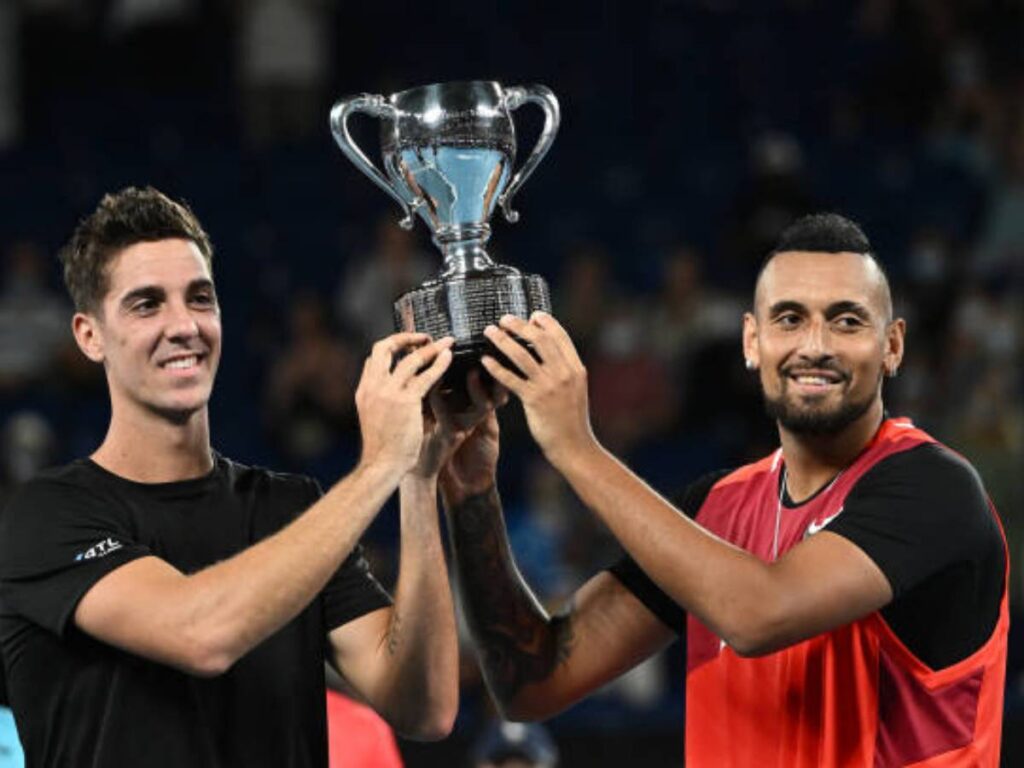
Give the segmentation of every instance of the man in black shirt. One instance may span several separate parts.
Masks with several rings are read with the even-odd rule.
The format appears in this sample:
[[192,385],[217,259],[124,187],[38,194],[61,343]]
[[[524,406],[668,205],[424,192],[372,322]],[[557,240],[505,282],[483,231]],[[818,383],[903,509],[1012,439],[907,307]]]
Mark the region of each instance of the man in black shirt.
[[[330,660],[353,690],[406,736],[441,739],[450,730],[457,708],[456,636],[435,507],[436,474],[454,436],[450,428],[422,416],[423,399],[451,361],[450,338],[432,342],[421,334],[396,334],[374,345],[356,394],[363,450],[357,468],[324,494],[310,479],[242,466],[211,450],[207,408],[221,351],[220,311],[211,274],[211,243],[189,209],[152,189],[128,189],[104,198],[95,212],[82,221],[62,255],[67,285],[76,305],[72,331],[83,354],[106,369],[112,416],[105,440],[90,457],[44,473],[21,490],[4,511],[0,533],[0,631],[10,696],[29,766],[326,766],[326,740],[323,662]],[[396,487],[401,491],[401,564],[394,602],[373,578],[357,546],[361,534]]]

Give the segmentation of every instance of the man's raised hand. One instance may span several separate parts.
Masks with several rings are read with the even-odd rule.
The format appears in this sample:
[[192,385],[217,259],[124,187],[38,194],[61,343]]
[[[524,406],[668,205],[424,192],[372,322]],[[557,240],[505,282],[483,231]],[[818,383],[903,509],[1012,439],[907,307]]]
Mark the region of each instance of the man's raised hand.
[[[355,397],[363,443],[361,461],[363,465],[379,462],[392,465],[404,472],[414,467],[418,461],[424,437],[423,406],[424,399],[450,365],[452,359],[451,346],[454,340],[449,336],[433,342],[426,334],[405,332],[391,335],[377,342],[366,360]],[[404,351],[405,355],[395,364],[396,355]]]
[[[590,425],[586,370],[567,332],[553,317],[543,312],[534,312],[529,321],[510,315],[502,317],[498,326],[489,326],[483,333],[519,369],[519,374],[501,365],[493,356],[484,355],[481,363],[495,379],[522,400],[530,432],[549,460],[556,466],[575,451],[593,446],[595,439]],[[532,349],[527,349],[518,339],[528,343]]]

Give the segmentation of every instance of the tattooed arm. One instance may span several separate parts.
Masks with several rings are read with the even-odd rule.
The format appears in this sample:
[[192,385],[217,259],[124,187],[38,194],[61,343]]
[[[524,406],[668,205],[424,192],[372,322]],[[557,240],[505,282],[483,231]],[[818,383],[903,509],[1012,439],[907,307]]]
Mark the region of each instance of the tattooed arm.
[[493,415],[475,429],[440,475],[458,583],[467,622],[478,649],[484,678],[504,718],[515,720],[538,720],[552,716],[667,645],[675,636],[610,573],[599,573],[577,591],[565,610],[552,617],[541,605],[519,573],[511,553],[494,479],[497,461],[498,425]]

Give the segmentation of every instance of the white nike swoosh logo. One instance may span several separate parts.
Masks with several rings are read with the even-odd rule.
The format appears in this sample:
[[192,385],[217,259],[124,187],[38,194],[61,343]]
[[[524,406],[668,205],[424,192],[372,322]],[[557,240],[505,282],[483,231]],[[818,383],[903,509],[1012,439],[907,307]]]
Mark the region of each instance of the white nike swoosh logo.
[[837,512],[832,515],[827,517],[820,521],[814,521],[807,527],[804,538],[811,536],[819,532],[827,526],[828,524],[842,513],[844,508],[842,506]]

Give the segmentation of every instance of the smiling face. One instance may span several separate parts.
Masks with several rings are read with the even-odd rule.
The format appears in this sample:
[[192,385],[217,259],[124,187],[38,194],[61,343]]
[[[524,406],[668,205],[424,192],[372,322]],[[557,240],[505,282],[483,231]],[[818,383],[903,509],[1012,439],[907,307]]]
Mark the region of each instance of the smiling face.
[[904,321],[891,319],[892,309],[887,283],[877,264],[868,256],[852,253],[823,253],[794,251],[779,253],[766,266],[757,284],[754,312],[744,317],[744,356],[758,368],[768,414],[778,421],[781,428],[795,434],[834,435],[863,419],[877,423],[882,417],[881,382],[884,375],[895,371],[903,355]]
[[131,412],[152,414],[181,423],[207,406],[220,357],[221,335],[220,313],[209,267],[198,247],[188,239],[168,239],[151,242],[140,242],[121,251],[108,265],[108,289],[97,314],[77,313],[74,320],[75,335],[81,349],[91,359],[105,365],[114,415]]

